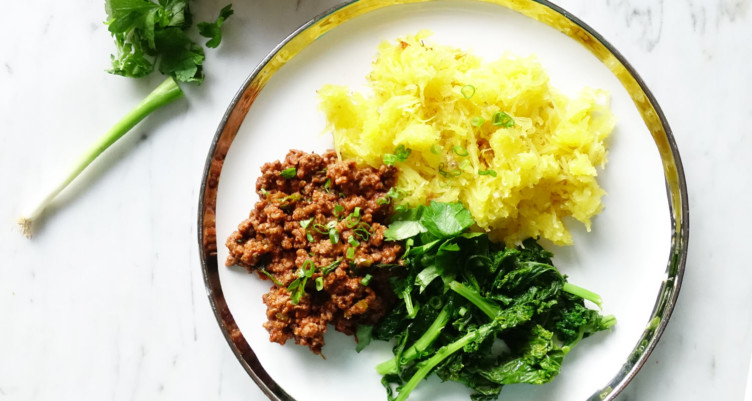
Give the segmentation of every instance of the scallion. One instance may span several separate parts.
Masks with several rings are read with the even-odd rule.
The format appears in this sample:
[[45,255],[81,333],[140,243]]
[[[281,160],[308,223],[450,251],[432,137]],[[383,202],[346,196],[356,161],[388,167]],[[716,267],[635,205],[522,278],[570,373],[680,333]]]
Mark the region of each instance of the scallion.
[[503,111],[499,111],[494,114],[492,122],[496,126],[501,126],[507,128],[513,127],[515,124],[513,118]]
[[479,127],[483,125],[485,123],[485,119],[484,118],[479,116],[474,116],[476,117],[472,117],[470,121],[471,125],[475,127]]
[[461,93],[465,99],[469,99],[475,94],[476,90],[476,88],[472,85],[466,85],[461,88]]
[[297,173],[296,168],[293,167],[282,170],[280,173],[281,176],[286,179],[291,179],[295,177],[296,177]]
[[498,176],[497,175],[496,171],[489,169],[487,170],[482,170],[478,171],[478,174],[481,175],[489,175],[494,177]]
[[372,275],[370,274],[366,274],[361,280],[361,285],[366,286],[368,286],[372,279]]
[[466,148],[462,147],[464,146],[457,145],[453,147],[453,152],[459,156],[464,157],[469,155],[469,153]]

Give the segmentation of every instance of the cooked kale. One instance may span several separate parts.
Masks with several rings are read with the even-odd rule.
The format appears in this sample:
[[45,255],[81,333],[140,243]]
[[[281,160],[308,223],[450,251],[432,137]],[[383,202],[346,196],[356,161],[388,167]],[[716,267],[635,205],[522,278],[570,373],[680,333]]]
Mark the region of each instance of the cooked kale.
[[429,205],[397,212],[385,235],[387,239],[405,241],[404,266],[392,266],[396,275],[392,280],[394,291],[402,301],[373,329],[373,339],[395,340],[394,357],[377,367],[390,400],[406,400],[413,389],[429,374],[434,373],[444,380],[461,382],[473,390],[472,400],[495,400],[504,385],[516,383],[542,384],[551,381],[558,373],[564,356],[583,338],[615,325],[614,316],[604,316],[585,306],[585,298],[600,306],[600,296],[573,285],[552,265],[551,254],[530,238],[517,248],[508,248],[491,242],[486,234],[465,231],[474,224],[468,211],[459,203],[450,204],[433,202]]

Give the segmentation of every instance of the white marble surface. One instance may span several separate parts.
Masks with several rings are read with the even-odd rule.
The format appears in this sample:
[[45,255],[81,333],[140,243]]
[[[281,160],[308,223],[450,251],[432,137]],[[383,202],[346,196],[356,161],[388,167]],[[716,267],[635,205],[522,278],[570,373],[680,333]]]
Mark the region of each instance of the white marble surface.
[[[113,45],[101,21],[105,18],[102,0],[30,0],[5,3],[0,18],[0,199],[0,377],[0,400],[116,399],[261,400],[265,398],[231,354],[217,326],[205,294],[197,253],[195,218],[201,174],[210,141],[227,104],[252,68],[291,30],[339,1],[287,0],[235,1],[236,13],[226,27],[224,44],[208,54],[206,84],[187,90],[187,99],[167,107],[140,125],[61,198],[33,240],[23,239],[12,224],[16,215],[37,190],[161,80],[157,77],[140,82],[104,74]],[[627,57],[657,97],[672,127],[683,159],[689,188],[691,217],[690,251],[685,280],[673,318],[655,352],[619,400],[743,400],[752,350],[752,292],[748,288],[752,278],[745,253],[752,236],[744,224],[752,221],[749,206],[752,139],[752,75],[748,73],[752,58],[752,18],[749,1],[560,0],[556,2],[591,25]],[[206,19],[221,6],[219,1],[195,1],[198,20]]]

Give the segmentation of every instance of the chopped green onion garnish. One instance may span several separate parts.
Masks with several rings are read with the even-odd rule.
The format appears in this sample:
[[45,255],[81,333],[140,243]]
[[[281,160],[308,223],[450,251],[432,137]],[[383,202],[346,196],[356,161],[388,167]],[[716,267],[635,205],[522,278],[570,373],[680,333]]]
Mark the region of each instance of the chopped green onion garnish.
[[261,188],[260,191],[262,195],[267,196],[269,195],[269,193],[265,188]]
[[355,207],[353,212],[352,214],[356,217],[360,217],[360,212],[361,208],[359,207]]
[[337,268],[340,264],[342,260],[343,259],[338,259],[326,266],[321,268],[322,275],[326,275],[330,273]]
[[433,144],[430,150],[434,154],[439,155],[443,149],[441,145],[437,144]]
[[272,280],[274,284],[275,284],[278,286],[283,286],[283,283],[282,283],[275,278],[274,276],[264,269],[263,268],[259,270]]
[[383,163],[387,165],[392,165],[398,162],[405,162],[411,153],[411,149],[407,148],[406,149],[404,145],[400,145],[395,149],[393,154],[385,154],[383,157]]
[[324,226],[324,225],[316,223],[316,224],[313,225],[313,229],[317,232],[321,234],[328,234],[329,230],[329,228]]
[[347,249],[346,254],[346,258],[349,259],[353,259],[355,254],[355,248],[350,247],[350,248]]
[[440,163],[439,166],[438,170],[441,175],[445,177],[456,177],[458,176],[462,173],[460,169],[456,169],[449,171],[446,170],[446,164],[444,163]]
[[311,233],[310,232],[306,232],[306,237],[309,243],[310,242],[314,242],[314,239]]
[[355,236],[350,236],[348,239],[348,243],[354,247],[360,246],[359,245],[360,243],[353,237]]
[[389,204],[391,200],[387,197],[382,197],[384,198],[380,198],[376,201],[378,205],[382,205]]
[[469,99],[475,94],[476,90],[475,86],[470,85],[466,85],[462,87],[461,92],[463,96],[465,99]]
[[315,287],[317,291],[321,291],[324,287],[324,284],[323,277],[317,277],[315,280]]
[[498,176],[497,175],[496,171],[492,170],[488,169],[490,170],[484,170],[478,171],[478,174],[481,175],[489,175],[494,177]]
[[295,177],[297,173],[295,168],[293,167],[282,170],[280,173],[281,176],[286,179],[290,179]]
[[513,118],[506,113],[501,111],[498,112],[493,115],[493,124],[496,126],[501,126],[507,128],[513,127],[515,124]]
[[308,259],[302,264],[302,269],[304,269],[304,272],[305,276],[310,278],[313,274],[316,268],[315,264],[312,259]]
[[371,234],[367,229],[363,228],[358,228],[354,230],[354,235],[356,235],[362,239],[360,240],[367,241],[370,239]]
[[338,204],[334,206],[333,213],[336,216],[334,217],[339,217],[340,214],[344,211],[344,207],[342,205]]
[[479,127],[485,123],[485,119],[484,118],[479,116],[474,116],[476,117],[471,118],[470,123],[471,121],[471,125],[475,127]]
[[301,227],[303,228],[307,228],[311,223],[313,220],[313,218],[309,218],[311,219],[303,220],[302,220],[299,222]]
[[469,153],[466,148],[463,147],[459,145],[457,145],[453,147],[453,152],[459,156],[464,157],[469,155]]
[[337,228],[333,228],[329,230],[329,238],[331,243],[333,244],[337,244],[339,241],[339,232],[335,229]]
[[331,179],[327,179],[324,185],[324,188],[327,193],[330,193],[331,191]]
[[361,284],[364,286],[368,286],[370,282],[372,279],[372,275],[370,274],[366,274],[361,280]]

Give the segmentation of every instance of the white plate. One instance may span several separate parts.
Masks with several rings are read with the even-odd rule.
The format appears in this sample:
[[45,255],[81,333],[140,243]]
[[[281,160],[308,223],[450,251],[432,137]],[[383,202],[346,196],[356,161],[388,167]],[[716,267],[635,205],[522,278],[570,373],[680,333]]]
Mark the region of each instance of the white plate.
[[[608,51],[607,66],[579,42],[537,20],[497,4],[463,1],[445,1],[390,6],[351,17],[354,7],[367,7],[376,1],[360,1],[317,18],[286,41],[249,78],[228,111],[209,155],[200,208],[200,237],[207,288],[221,327],[244,367],[272,399],[335,400],[385,400],[386,395],[374,366],[391,357],[391,343],[376,342],[356,355],[354,339],[330,329],[326,336],[325,359],[292,342],[283,347],[270,341],[263,325],[266,309],[260,297],[271,285],[242,269],[223,267],[228,252],[223,242],[247,215],[256,201],[255,184],[262,163],[283,158],[290,148],[320,152],[332,147],[331,135],[324,133],[325,119],[317,107],[317,89],[328,82],[363,89],[378,43],[426,29],[434,31],[433,41],[466,49],[491,60],[508,51],[521,55],[535,54],[548,71],[552,84],[565,93],[575,94],[584,87],[606,88],[611,94],[611,108],[618,121],[609,141],[608,165],[599,174],[599,181],[606,192],[603,212],[594,219],[591,232],[585,232],[581,224],[570,224],[575,246],[547,248],[555,253],[554,263],[573,282],[603,295],[604,313],[616,315],[619,323],[609,332],[600,333],[582,342],[565,360],[560,374],[553,382],[542,386],[514,385],[504,387],[501,400],[578,400],[614,397],[639,369],[663,330],[675,301],[683,271],[687,230],[686,192],[678,154],[667,126],[655,102],[619,55]],[[469,400],[470,391],[455,383],[441,383],[435,377],[418,386],[410,400]],[[544,5],[515,2],[525,13],[539,15],[538,6],[562,20],[551,24],[561,29],[563,20],[597,39],[595,49],[609,50],[609,46],[571,16],[562,16]],[[216,221],[216,249],[211,234],[214,213]],[[308,45],[310,35],[319,37]]]

